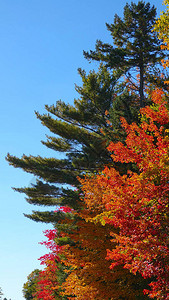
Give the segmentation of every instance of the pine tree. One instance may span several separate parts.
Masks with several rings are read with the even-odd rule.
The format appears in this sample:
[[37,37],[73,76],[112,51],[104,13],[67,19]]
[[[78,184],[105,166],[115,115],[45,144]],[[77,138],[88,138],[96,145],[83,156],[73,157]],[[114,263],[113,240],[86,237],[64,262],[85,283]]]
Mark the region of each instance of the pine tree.
[[[10,164],[27,172],[33,174],[37,177],[37,182],[32,187],[24,188],[16,188],[15,190],[26,194],[28,203],[48,206],[68,206],[78,212],[82,207],[79,196],[80,190],[80,184],[76,177],[86,174],[98,173],[104,165],[115,165],[106,147],[110,141],[124,140],[124,133],[121,129],[119,120],[119,116],[125,117],[129,123],[136,120],[137,122],[137,113],[142,104],[138,102],[137,93],[130,91],[129,86],[125,81],[124,84],[118,83],[121,76],[131,69],[136,67],[135,60],[129,59],[130,65],[127,69],[119,61],[119,67],[106,65],[102,59],[98,72],[92,71],[87,75],[84,70],[79,69],[79,73],[82,79],[82,87],[76,86],[76,90],[79,94],[79,98],[74,101],[74,105],[65,104],[63,101],[57,101],[56,105],[46,106],[47,113],[43,115],[36,113],[37,118],[56,136],[48,136],[46,141],[42,143],[57,152],[65,154],[63,159],[28,156],[24,155],[21,159],[8,154],[7,159]],[[58,234],[64,231],[66,236],[57,240],[61,245],[74,242],[67,237],[77,224],[73,213],[60,211],[47,211],[45,212],[33,211],[32,215],[25,215],[34,221],[52,222],[58,230]],[[157,41],[157,47],[160,57],[161,51]],[[149,54],[154,51],[153,48],[149,50]],[[113,128],[109,123],[110,120]],[[124,61],[128,59],[124,57]]]
[[[54,150],[66,154],[64,159],[36,157],[24,155],[21,159],[14,156],[8,155],[7,159],[13,167],[21,168],[27,172],[32,173],[40,179],[32,187],[15,189],[18,191],[26,194],[28,203],[51,206],[62,205],[68,205],[74,209],[78,209],[79,192],[70,188],[71,185],[79,187],[77,176],[86,172],[92,172],[100,170],[102,163],[111,163],[111,158],[105,147],[107,142],[105,136],[100,132],[103,127],[105,132],[109,133],[109,138],[113,139],[113,131],[107,122],[107,118],[105,111],[109,111],[112,107],[116,84],[118,79],[117,75],[111,75],[105,67],[101,65],[98,72],[92,71],[87,75],[84,70],[79,70],[83,83],[83,87],[75,86],[80,96],[80,97],[74,101],[74,107],[61,101],[50,107],[46,106],[48,114],[41,115],[37,113],[37,118],[41,120],[42,124],[49,128],[50,131],[60,137],[49,137],[43,144]],[[35,212],[29,217],[37,221],[58,222],[66,213],[58,212]],[[64,184],[69,185],[69,188],[64,187]]]
[[[98,72],[94,71],[90,71],[88,76],[84,70],[79,69],[79,73],[82,79],[82,87],[76,85],[76,90],[79,94],[79,98],[74,100],[74,106],[67,104],[62,101],[57,101],[55,105],[50,106],[46,105],[47,114],[42,115],[37,112],[37,118],[53,133],[60,137],[50,136],[43,144],[49,148],[65,154],[65,159],[36,157],[23,155],[22,159],[8,154],[7,159],[10,164],[27,172],[34,174],[38,179],[36,184],[31,187],[25,188],[16,188],[15,190],[26,194],[29,203],[47,206],[67,205],[75,209],[79,209],[79,192],[72,189],[72,186],[79,188],[77,177],[87,172],[97,172],[102,168],[103,164],[114,164],[106,148],[110,141],[116,141],[124,138],[120,125],[119,118],[121,116],[125,117],[128,122],[136,121],[140,105],[137,99],[137,95],[119,83],[119,79],[124,71],[119,69],[109,70],[104,64],[100,64]],[[37,221],[57,223],[65,217],[65,213],[52,211],[43,212],[33,211],[33,215],[25,215],[30,218]],[[135,67],[135,60],[130,59],[130,66]],[[149,49],[149,56],[151,56],[155,46]],[[158,48],[160,57],[161,51],[158,46],[159,42],[157,40],[156,53]],[[109,126],[108,118],[110,118],[114,127]],[[154,16],[152,13],[152,18],[154,21]],[[119,67],[121,66],[121,62],[119,62]],[[148,30],[150,28],[148,23]]]
[[[38,181],[32,187],[22,188],[16,188],[15,190],[26,194],[28,203],[46,206],[66,205],[76,210],[80,209],[79,191],[75,189],[80,187],[77,177],[87,173],[99,172],[103,165],[112,165],[113,161],[109,153],[106,148],[110,141],[115,141],[124,139],[124,134],[120,128],[119,116],[125,117],[128,122],[136,121],[139,109],[142,104],[138,103],[136,94],[131,92],[121,84],[119,84],[119,80],[124,73],[137,66],[141,53],[145,55],[144,64],[149,62],[154,63],[158,62],[162,55],[159,46],[159,42],[150,31],[151,26],[155,18],[155,9],[150,7],[149,2],[146,6],[142,1],[137,4],[125,5],[125,23],[130,18],[132,32],[137,36],[141,33],[142,48],[138,48],[138,42],[135,37],[135,48],[131,49],[131,43],[116,41],[117,45],[122,45],[116,48],[106,46],[102,44],[105,55],[98,49],[90,54],[93,59],[107,61],[107,65],[101,64],[98,71],[90,71],[88,76],[83,69],[79,69],[79,73],[82,79],[82,87],[76,85],[76,90],[79,94],[79,98],[74,100],[74,105],[65,104],[63,101],[57,101],[55,105],[50,106],[46,105],[47,114],[42,115],[36,112],[37,117],[55,136],[50,136],[43,144],[57,152],[65,153],[65,159],[36,157],[23,155],[22,159],[8,154],[7,159],[10,164],[25,171],[35,175]],[[73,214],[69,213],[48,211],[45,212],[33,211],[32,215],[25,215],[35,221],[50,222],[57,224],[58,230],[69,230],[67,224],[60,224],[61,220],[65,220],[65,215],[71,219]],[[107,51],[108,47],[114,53],[129,53],[119,60],[117,66],[112,60],[114,56]],[[113,28],[118,28],[118,22],[126,24],[115,15],[115,24],[108,27],[114,33]],[[138,30],[138,25],[142,23],[146,12],[146,22],[144,22],[144,30],[145,36],[143,40],[143,32]],[[109,126],[108,118],[110,118],[114,127]],[[145,49],[147,43],[153,46]],[[121,31],[121,40],[125,39]],[[132,50],[135,54],[131,54]]]
[[[145,84],[150,78],[150,73],[155,66],[164,56],[164,52],[160,48],[160,41],[157,37],[157,33],[152,31],[156,16],[156,11],[155,6],[151,7],[150,3],[146,3],[140,0],[137,4],[132,2],[124,7],[124,15],[122,20],[116,13],[113,24],[106,24],[107,28],[110,32],[113,39],[114,46],[103,42],[99,40],[96,43],[95,51],[84,52],[85,57],[91,60],[102,61],[111,69],[121,69],[131,83],[134,89],[138,89],[141,107],[145,106],[145,97],[144,92]],[[139,84],[138,87],[136,81],[131,81],[136,71],[139,75]]]

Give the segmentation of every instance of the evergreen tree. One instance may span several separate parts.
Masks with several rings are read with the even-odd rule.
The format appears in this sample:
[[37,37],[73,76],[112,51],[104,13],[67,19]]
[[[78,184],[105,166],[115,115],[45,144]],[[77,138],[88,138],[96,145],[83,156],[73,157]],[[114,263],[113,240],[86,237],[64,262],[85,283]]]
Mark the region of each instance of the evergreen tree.
[[[79,193],[70,187],[72,185],[78,188],[79,184],[76,177],[87,172],[93,172],[100,169],[103,163],[109,163],[113,162],[105,147],[107,142],[105,136],[101,132],[102,129],[109,134],[109,138],[113,139],[113,131],[107,121],[107,117],[105,111],[109,111],[112,107],[116,84],[118,79],[118,75],[111,75],[105,67],[101,65],[98,72],[92,71],[87,75],[84,70],[79,70],[83,83],[83,87],[75,86],[81,98],[74,100],[74,107],[61,101],[50,107],[46,106],[48,114],[41,115],[37,112],[37,117],[41,120],[42,124],[49,128],[51,132],[57,135],[56,137],[49,137],[43,144],[54,150],[66,154],[64,159],[36,157],[24,155],[21,159],[14,156],[8,155],[7,159],[11,165],[24,170],[37,176],[39,180],[32,187],[15,189],[27,195],[27,201],[30,203],[49,206],[64,205],[68,205],[74,209],[78,209]],[[37,221],[58,222],[66,213],[58,212],[35,212],[29,217]],[[69,188],[63,186],[64,184],[69,185]]]
[[[85,56],[104,62],[100,64],[98,72],[92,71],[87,75],[84,70],[79,69],[79,73],[82,79],[82,87],[76,86],[76,90],[79,94],[79,98],[74,100],[74,105],[65,104],[63,101],[57,101],[55,105],[50,106],[46,105],[47,113],[43,115],[36,113],[37,117],[55,136],[48,136],[46,141],[42,143],[57,152],[65,153],[65,157],[63,159],[28,156],[25,155],[21,158],[8,154],[7,159],[10,164],[25,171],[35,175],[38,181],[30,187],[20,188],[14,189],[26,194],[28,203],[49,206],[68,206],[78,212],[81,208],[81,203],[79,198],[80,186],[77,176],[81,176],[87,173],[97,173],[106,165],[114,165],[113,161],[106,148],[110,141],[124,140],[124,133],[121,129],[119,120],[119,116],[124,116],[128,122],[137,121],[137,114],[144,101],[141,95],[141,89],[144,88],[144,83],[139,89],[140,100],[135,92],[131,91],[126,83],[122,84],[118,81],[124,73],[125,74],[138,66],[136,62],[139,56],[140,48],[136,45],[134,50],[138,52],[134,59],[129,53],[124,55],[128,51],[122,48],[114,49],[111,45],[113,53],[122,54],[123,60],[119,58],[118,65],[114,63],[110,64],[111,61],[105,46],[105,55],[99,56],[101,52],[97,51]],[[58,234],[64,231],[67,235],[75,228],[74,213],[60,211],[47,211],[45,212],[33,211],[32,215],[25,215],[35,221],[52,222],[58,230]],[[150,63],[156,63],[162,55],[159,46],[158,40],[149,38],[149,45],[153,45],[146,53],[146,57],[150,56]],[[61,244],[73,243],[73,241],[64,237],[56,241]],[[147,31],[150,30],[149,22],[144,22],[148,27]],[[152,12],[152,25],[154,20],[154,16]],[[143,77],[143,84],[145,80],[145,71]],[[139,14],[135,14],[136,21]],[[118,57],[114,57],[116,62]]]
[[[130,82],[131,82],[134,89],[138,89],[141,107],[145,106],[145,99],[144,90],[145,84],[150,78],[150,73],[155,66],[164,56],[164,52],[160,48],[160,41],[157,37],[157,32],[152,31],[156,18],[156,11],[155,6],[151,7],[150,3],[146,3],[140,0],[137,4],[132,2],[124,7],[124,15],[122,20],[116,13],[113,24],[106,24],[107,28],[110,32],[113,39],[114,46],[103,42],[99,40],[96,43],[96,51],[84,52],[85,58],[104,62],[110,69],[114,68],[123,70],[122,74],[125,74]],[[132,81],[135,72],[139,74],[139,83],[137,87],[137,83]]]
[[[107,27],[115,37],[116,49],[112,46],[98,42],[98,46],[95,52],[91,52],[89,56],[93,59],[102,60],[105,64],[100,64],[98,72],[92,71],[87,75],[84,70],[79,69],[79,73],[82,79],[82,87],[76,86],[76,90],[79,94],[79,98],[74,100],[74,106],[65,103],[61,101],[57,101],[55,105],[50,106],[46,105],[46,109],[48,113],[43,115],[36,113],[37,117],[55,136],[49,136],[47,140],[43,144],[49,148],[65,154],[65,159],[36,157],[23,155],[22,159],[8,154],[7,159],[10,164],[25,171],[35,175],[38,181],[32,187],[16,188],[15,190],[26,194],[28,203],[47,206],[66,205],[76,210],[80,208],[79,191],[72,189],[72,186],[80,189],[77,177],[91,171],[91,173],[100,171],[103,165],[111,165],[113,162],[106,148],[110,141],[115,141],[123,139],[124,135],[120,127],[119,116],[124,116],[129,123],[136,120],[138,111],[143,102],[138,103],[136,94],[129,91],[130,90],[118,82],[122,75],[133,68],[139,67],[139,58],[144,55],[143,64],[144,70],[148,62],[156,64],[162,56],[159,42],[154,33],[150,30],[155,20],[156,11],[154,7],[150,9],[150,4],[145,4],[139,1],[138,5],[132,3],[130,7],[127,3],[124,9],[125,22],[115,15],[115,23]],[[60,224],[60,220],[64,220],[66,216],[72,219],[72,214],[59,211],[47,211],[45,212],[33,211],[32,215],[25,215],[34,220],[45,222],[51,222],[57,224],[57,230],[68,230],[66,225]],[[130,29],[130,36],[124,33],[125,27]],[[107,121],[109,116],[114,127],[111,127]],[[118,61],[115,52],[119,55],[124,54]],[[144,72],[143,81],[145,80],[145,72]],[[119,23],[123,31],[120,30]],[[119,30],[119,40],[117,31]],[[131,33],[133,37],[131,41]]]
[[[18,191],[26,194],[28,203],[51,206],[62,205],[68,205],[74,209],[78,208],[79,199],[78,192],[69,187],[71,186],[80,187],[76,177],[88,172],[92,172],[99,171],[104,163],[104,165],[113,163],[111,158],[106,148],[110,140],[116,140],[123,139],[123,133],[120,128],[119,116],[124,116],[129,123],[135,120],[140,107],[143,103],[143,98],[138,104],[138,98],[135,92],[130,92],[129,88],[118,82],[122,75],[133,68],[139,67],[139,57],[144,56],[143,65],[145,71],[145,64],[158,62],[162,55],[158,40],[155,35],[149,31],[155,20],[155,9],[150,7],[149,2],[146,6],[143,2],[139,2],[138,6],[132,3],[131,7],[127,4],[125,8],[125,18],[127,23],[127,15],[132,24],[137,24],[137,26],[132,25],[132,31],[135,48],[131,48],[133,43],[127,43],[128,39],[123,42],[124,37],[121,32],[121,41],[116,42],[117,45],[122,45],[121,48],[112,46],[98,42],[99,47],[95,51],[85,55],[93,59],[102,60],[105,64],[100,64],[98,72],[92,71],[87,75],[84,70],[79,69],[79,73],[82,79],[82,87],[76,86],[76,90],[79,94],[79,99],[75,99],[74,106],[65,103],[61,101],[57,101],[55,105],[50,106],[46,105],[47,114],[42,115],[36,113],[38,119],[53,133],[57,135],[56,137],[49,137],[43,144],[54,150],[66,154],[64,159],[36,157],[23,155],[21,159],[8,154],[7,159],[14,167],[21,168],[27,172],[34,174],[38,179],[36,184],[31,187],[15,189]],[[37,221],[53,222],[54,223],[65,217],[65,213],[57,212],[40,212],[34,211],[32,215],[26,215]],[[108,27],[113,32],[113,28],[116,28],[120,19],[115,15],[115,24]],[[121,59],[117,60],[113,53],[127,53]],[[141,25],[145,14],[147,14],[146,21],[143,26],[144,32],[144,36],[141,29]],[[141,48],[138,47],[138,40],[133,36],[139,36],[140,31]],[[112,128],[106,120],[110,116],[113,126]],[[70,186],[64,189],[63,185]],[[145,79],[145,73],[144,71],[143,82]],[[104,113],[109,111],[109,116]]]

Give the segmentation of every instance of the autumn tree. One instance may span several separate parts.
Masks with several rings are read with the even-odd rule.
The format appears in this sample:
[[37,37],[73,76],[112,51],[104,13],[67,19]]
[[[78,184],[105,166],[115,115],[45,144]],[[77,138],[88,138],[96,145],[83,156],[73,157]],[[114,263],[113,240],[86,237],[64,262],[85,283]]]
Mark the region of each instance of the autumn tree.
[[57,232],[54,228],[53,230],[47,230],[43,233],[47,239],[39,244],[45,245],[48,250],[50,250],[50,252],[46,254],[39,258],[40,261],[44,268],[41,272],[39,272],[34,293],[33,295],[34,297],[33,299],[53,300],[57,299],[58,300],[66,300],[67,298],[66,296],[62,296],[61,294],[62,290],[61,285],[67,276],[67,273],[64,271],[69,269],[61,262],[61,258],[64,254],[63,255],[64,249],[62,249],[65,247],[58,246],[55,240],[58,237]]
[[164,2],[163,2],[166,6],[166,10],[162,12],[160,16],[156,21],[155,25],[155,29],[158,35],[159,39],[161,39],[168,47],[169,43],[169,2],[168,0],[164,0]]
[[[131,31],[135,37],[134,49],[130,49],[131,45],[130,37],[122,44],[126,33],[120,32],[118,41],[114,28],[118,27],[121,21],[124,28],[126,24],[116,16],[114,24],[107,26],[112,34],[114,41],[118,46],[114,49],[113,46],[102,44],[101,48],[97,48],[95,52],[90,53],[90,57],[103,61],[99,68],[98,72],[92,71],[87,75],[84,70],[79,69],[79,73],[82,79],[82,87],[76,85],[76,90],[79,94],[79,98],[74,101],[74,106],[60,101],[56,102],[56,105],[46,106],[47,114],[42,115],[37,113],[37,117],[55,136],[48,136],[48,140],[42,143],[57,152],[65,153],[65,159],[36,157],[24,155],[21,159],[11,155],[7,157],[8,162],[15,167],[35,175],[38,179],[36,184],[31,187],[15,189],[18,191],[26,194],[29,203],[47,206],[66,205],[76,208],[79,200],[78,193],[69,187],[73,185],[79,188],[77,177],[85,172],[94,172],[100,170],[103,164],[111,164],[112,160],[106,147],[110,140],[116,140],[123,139],[123,135],[119,125],[119,116],[124,116],[129,123],[136,120],[140,105],[138,105],[137,96],[132,94],[124,87],[119,84],[119,78],[134,68],[138,67],[140,55],[144,56],[143,70],[149,61],[155,65],[157,64],[162,55],[162,51],[159,47],[159,42],[156,37],[155,33],[151,33],[150,29],[155,20],[156,12],[154,7],[150,8],[150,4],[145,4],[141,2],[137,4],[126,5],[125,10],[125,22],[131,23],[131,27],[127,26]],[[27,216],[37,221],[56,222],[63,217],[59,213],[34,211],[32,215]],[[99,55],[105,47],[116,53],[123,53],[121,60],[117,60],[113,55],[105,51],[102,60]],[[113,124],[113,130],[109,125],[107,121],[109,116]],[[119,64],[113,65],[109,59],[110,58]],[[127,55],[125,54],[128,46],[131,52]],[[138,43],[138,39],[141,39],[141,46],[137,47]],[[105,116],[105,111],[108,111],[110,115]],[[126,43],[130,41],[130,47]],[[129,67],[124,67],[126,63]],[[120,38],[122,45],[120,46]]]
[[[111,270],[109,261],[105,260],[106,254],[106,249],[112,245],[109,234],[111,227],[110,225],[103,226],[100,224],[95,225],[94,223],[84,221],[83,219],[89,217],[87,209],[84,209],[80,216],[80,218],[76,224],[76,228],[69,235],[72,241],[71,245],[57,246],[57,240],[58,236],[56,230],[46,230],[44,233],[47,238],[47,240],[41,243],[47,247],[50,251],[48,254],[46,254],[40,258],[41,263],[44,267],[43,271],[39,272],[34,288],[33,299],[54,300],[62,299],[62,300],[75,298],[86,300],[86,297],[90,299],[117,299],[125,300],[140,299],[144,300],[148,299],[146,295],[142,295],[143,288],[148,287],[145,280],[142,279],[141,276],[133,276],[128,270],[124,270],[122,267],[118,267],[114,270]],[[71,220],[69,224],[71,227]]]
[[39,273],[42,272],[38,269],[35,269],[35,270],[30,273],[32,274],[29,274],[27,278],[27,282],[25,284],[24,282],[23,289],[23,295],[26,300],[30,300],[34,299],[34,293],[36,292],[37,284],[39,276]]
[[[167,0],[165,0],[163,4],[167,5],[166,6],[166,10],[162,12],[160,16],[156,21],[154,28],[155,31],[157,32],[158,36],[162,41],[161,48],[169,50],[169,1]],[[162,60],[163,67],[166,69],[169,65],[169,59],[167,55],[167,58]],[[169,84],[168,78],[167,77],[166,83]]]
[[44,232],[48,240],[40,243],[46,245],[47,249],[50,249],[50,252],[46,254],[39,258],[40,261],[44,268],[39,274],[36,283],[35,289],[33,295],[33,299],[53,300],[57,299],[58,300],[65,300],[68,298],[60,293],[63,291],[61,286],[63,281],[64,281],[67,276],[67,272],[65,271],[69,268],[61,262],[63,247],[58,247],[58,246],[55,240],[56,236],[56,230],[47,230]]
[[[108,224],[104,226],[100,223],[95,224],[95,223],[89,221],[94,215],[84,206],[82,211],[78,217],[81,217],[76,224],[78,228],[68,235],[74,243],[70,245],[65,246],[64,253],[64,257],[62,260],[63,264],[69,267],[66,279],[61,286],[63,290],[62,295],[66,295],[71,300],[73,296],[78,299],[84,300],[88,299],[107,300],[111,299],[118,300],[148,299],[147,295],[143,295],[143,289],[148,288],[148,282],[144,279],[137,272],[137,276],[133,275],[127,270],[120,266],[115,267],[114,269],[110,269],[110,261],[106,260],[107,251],[112,245],[110,233],[112,226]],[[100,197],[98,193],[96,197]],[[93,214],[96,215],[96,210]]]
[[[36,221],[49,222],[53,223],[57,229],[58,238],[57,241],[58,245],[67,245],[70,250],[66,255],[73,255],[77,252],[85,254],[85,246],[78,246],[77,237],[73,239],[72,233],[77,227],[77,236],[80,229],[78,226],[81,210],[83,209],[82,201],[79,196],[80,190],[80,184],[76,176],[82,176],[86,173],[92,174],[100,172],[104,165],[113,166],[115,164],[107,148],[110,141],[123,141],[125,137],[125,131],[121,128],[119,118],[121,116],[125,117],[129,123],[139,120],[137,114],[144,101],[141,92],[144,87],[145,73],[142,78],[138,80],[139,87],[137,91],[131,90],[130,83],[125,80],[121,84],[121,79],[124,74],[128,77],[128,72],[137,67],[136,60],[123,55],[123,60],[129,63],[127,67],[119,60],[119,67],[116,65],[109,66],[103,59],[99,67],[98,71],[90,71],[88,75],[84,70],[79,69],[79,73],[82,79],[82,87],[76,85],[76,90],[80,97],[74,101],[74,105],[70,105],[58,100],[54,106],[46,106],[47,113],[43,115],[36,113],[37,117],[55,136],[48,136],[46,141],[42,143],[58,153],[58,151],[66,155],[63,159],[51,158],[46,158],[23,155],[23,157],[19,158],[9,154],[7,157],[8,162],[12,165],[36,176],[38,182],[30,187],[20,188],[14,189],[26,195],[28,203],[49,206],[53,206],[60,205],[72,209],[80,214],[78,216],[70,211],[65,212],[61,211],[49,211],[43,212],[37,211],[33,211],[32,215],[25,215]],[[143,11],[147,11],[149,19],[147,23],[148,29],[144,27],[147,40],[149,37],[149,45],[153,48],[147,48],[146,57],[150,56],[150,62],[156,65],[161,57],[162,50],[159,47],[159,43],[155,36],[147,33],[154,21],[155,9],[143,5]],[[87,220],[81,216],[81,221],[85,229]],[[84,238],[86,245],[88,242],[88,235],[86,229]],[[139,56],[140,48],[135,46],[138,52],[135,56]],[[117,46],[117,51],[122,51],[119,53],[125,53],[125,49],[119,50]],[[152,18],[152,23],[150,20],[150,14]],[[104,286],[100,279],[101,286]],[[137,21],[138,14],[135,15]],[[90,269],[87,270],[89,275]]]
[[125,143],[110,143],[108,149],[111,153],[112,159],[117,162],[129,165],[130,169],[124,174],[120,174],[118,170],[106,167],[101,174],[94,177],[79,180],[83,185],[83,190],[85,194],[85,202],[91,212],[101,208],[101,212],[97,214],[89,220],[95,223],[99,222],[103,225],[108,224],[112,226],[110,233],[112,237],[112,241],[116,246],[107,250],[107,259],[112,261],[111,268],[113,269],[117,266],[123,266],[134,274],[138,272],[145,278],[151,278],[150,289],[143,291],[148,294],[150,298],[163,299],[169,299],[169,268],[168,259],[169,255],[168,240],[169,233],[168,222],[169,211],[168,204],[168,194],[169,170],[168,166],[169,154],[168,150],[169,146],[169,140],[168,133],[169,123],[168,96],[164,97],[163,91],[157,90],[152,94],[153,105],[141,109],[142,122],[139,127],[136,123],[128,124],[123,118],[121,121],[122,125],[126,131],[127,135]]

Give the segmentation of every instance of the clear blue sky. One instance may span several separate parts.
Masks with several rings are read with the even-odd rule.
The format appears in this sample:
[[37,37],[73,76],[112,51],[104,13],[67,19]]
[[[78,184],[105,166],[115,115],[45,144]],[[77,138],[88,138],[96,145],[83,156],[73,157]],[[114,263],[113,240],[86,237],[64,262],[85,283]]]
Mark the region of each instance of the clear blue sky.
[[[29,273],[36,268],[40,267],[37,259],[46,252],[45,248],[37,243],[43,239],[42,231],[50,227],[47,225],[36,223],[24,217],[22,213],[28,213],[37,208],[28,204],[24,199],[24,195],[15,192],[10,188],[27,186],[33,180],[32,176],[12,167],[5,161],[5,157],[8,152],[19,157],[23,154],[49,156],[57,155],[44,147],[40,141],[45,139],[45,134],[49,133],[36,118],[34,111],[44,112],[44,104],[53,104],[60,99],[72,103],[76,94],[73,87],[75,83],[80,84],[80,79],[77,73],[77,68],[81,67],[88,70],[92,67],[83,57],[82,51],[93,49],[97,38],[106,41],[111,41],[109,34],[106,30],[105,22],[111,23],[115,13],[122,15],[125,0],[87,0],[83,1],[75,0],[66,0],[62,1],[54,0],[0,0],[0,106],[1,110],[0,123],[0,163],[1,167],[0,178],[1,187],[0,234],[0,286],[4,292],[4,296],[13,300],[23,300],[22,287]],[[161,0],[149,1],[156,6],[159,14],[163,7]]]

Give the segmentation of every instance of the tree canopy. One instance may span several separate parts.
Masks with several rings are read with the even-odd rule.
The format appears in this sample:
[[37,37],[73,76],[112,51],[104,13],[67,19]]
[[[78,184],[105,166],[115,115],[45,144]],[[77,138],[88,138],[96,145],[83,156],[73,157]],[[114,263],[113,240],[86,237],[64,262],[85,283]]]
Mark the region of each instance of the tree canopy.
[[[116,14],[114,18],[114,24],[106,24],[107,28],[110,32],[113,39],[113,45],[105,43],[99,40],[96,43],[96,51],[84,52],[86,58],[103,62],[111,69],[118,69],[122,70],[121,74],[126,76],[132,82],[133,88],[138,90],[140,102],[140,106],[143,107],[146,103],[144,92],[145,84],[149,81],[151,71],[155,66],[164,56],[164,51],[161,50],[160,45],[160,41],[157,37],[157,32],[152,31],[156,18],[156,11],[155,6],[151,7],[149,2],[138,1],[138,3],[131,2],[131,4],[127,3],[124,8],[123,19]],[[139,73],[139,83],[137,86],[137,81],[133,82],[134,72]]]
[[[123,300],[142,299],[153,297],[160,299],[167,299],[168,295],[164,288],[168,283],[168,269],[163,266],[167,264],[168,250],[166,240],[168,209],[167,201],[168,165],[168,106],[167,90],[164,80],[158,72],[157,66],[165,55],[164,50],[160,46],[161,41],[157,37],[157,33],[152,31],[152,27],[155,23],[156,9],[140,0],[137,5],[132,2],[124,7],[124,15],[123,20],[116,15],[113,24],[106,24],[112,36],[114,45],[106,44],[97,40],[95,51],[83,52],[87,59],[100,62],[98,70],[91,70],[88,75],[82,68],[78,70],[82,80],[82,86],[75,86],[80,98],[74,100],[74,105],[67,104],[61,100],[50,106],[46,105],[46,114],[35,113],[37,117],[45,127],[49,129],[52,135],[42,142],[46,147],[54,150],[55,155],[50,158],[40,156],[24,155],[21,158],[8,154],[7,159],[10,164],[36,176],[37,182],[30,187],[14,188],[17,192],[25,193],[29,203],[41,206],[54,206],[53,210],[44,212],[36,211],[26,216],[36,221],[53,223],[55,229],[46,233],[48,240],[46,244],[51,251],[50,255],[46,255],[40,259],[46,268],[36,276],[36,283],[30,276],[30,282],[36,290],[33,298],[46,300],[75,298],[83,300],[90,299],[119,299]],[[63,159],[56,158],[59,152],[63,154]],[[133,80],[136,71],[138,77]],[[148,284],[152,287],[150,292]]]
[[[138,62],[140,55],[144,56],[143,67],[145,71],[149,61],[154,67],[163,55],[159,45],[159,41],[154,33],[151,33],[150,27],[154,24],[156,12],[155,8],[141,1],[137,5],[133,3],[124,7],[124,21],[115,16],[114,24],[107,26],[111,33],[117,46],[116,48],[101,43],[102,46],[96,47],[96,51],[85,55],[93,59],[97,59],[103,61],[100,65],[98,71],[90,71],[88,76],[84,70],[79,69],[79,73],[82,79],[82,86],[76,86],[76,89],[79,94],[79,98],[74,100],[74,105],[67,104],[62,101],[57,101],[55,105],[50,106],[46,105],[47,114],[42,115],[37,112],[35,116],[56,136],[48,136],[47,141],[42,142],[45,146],[54,150],[65,154],[65,159],[48,158],[29,156],[25,155],[21,158],[8,154],[7,159],[10,164],[25,171],[35,175],[37,179],[37,183],[28,188],[16,188],[16,190],[27,195],[26,200],[30,203],[46,206],[67,205],[75,209],[79,208],[79,199],[78,192],[70,186],[80,188],[77,177],[87,172],[97,172],[101,170],[103,165],[114,163],[109,153],[106,148],[110,141],[124,140],[124,130],[121,129],[119,117],[124,116],[129,123],[138,120],[138,115],[139,109],[142,105],[138,97],[137,91],[133,90],[129,82],[123,81],[123,83],[119,82],[120,77],[128,72],[129,69],[139,67]],[[33,215],[25,215],[37,221],[52,222],[58,222],[62,217],[60,212],[43,212],[33,211]],[[132,47],[130,38],[124,40],[124,36],[127,36],[124,26],[128,19],[131,19],[131,28],[128,26],[134,36],[135,42],[135,49],[129,49]],[[127,53],[121,59],[118,66],[111,63],[111,59],[115,56],[109,54],[111,51]],[[122,22],[123,25],[118,38],[116,32]],[[141,48],[137,47],[138,39],[140,40]],[[144,73],[143,82],[147,76]],[[143,30],[141,28],[142,23],[144,23]],[[109,124],[109,122],[113,124],[113,128]],[[139,81],[141,85],[141,77]]]
[[122,126],[126,129],[127,136],[124,144],[120,142],[116,143],[111,142],[108,148],[112,155],[113,160],[126,164],[135,164],[137,167],[137,173],[130,169],[125,174],[121,174],[114,168],[105,167],[101,174],[94,177],[90,177],[86,176],[86,179],[80,179],[85,196],[84,200],[88,208],[93,214],[89,220],[95,223],[108,224],[112,226],[110,233],[112,237],[112,242],[117,246],[107,250],[107,258],[112,260],[111,268],[121,265],[128,269],[135,275],[138,271],[145,278],[152,278],[150,284],[151,290],[145,288],[145,293],[149,294],[150,298],[164,299],[168,299],[169,295],[169,273],[168,258],[169,254],[168,243],[168,218],[169,214],[168,201],[168,185],[169,179],[168,156],[169,138],[168,134],[169,120],[168,97],[165,99],[162,91],[156,89],[152,96],[154,104],[141,109],[142,121],[139,127],[136,123],[128,124],[125,119],[121,120]]

